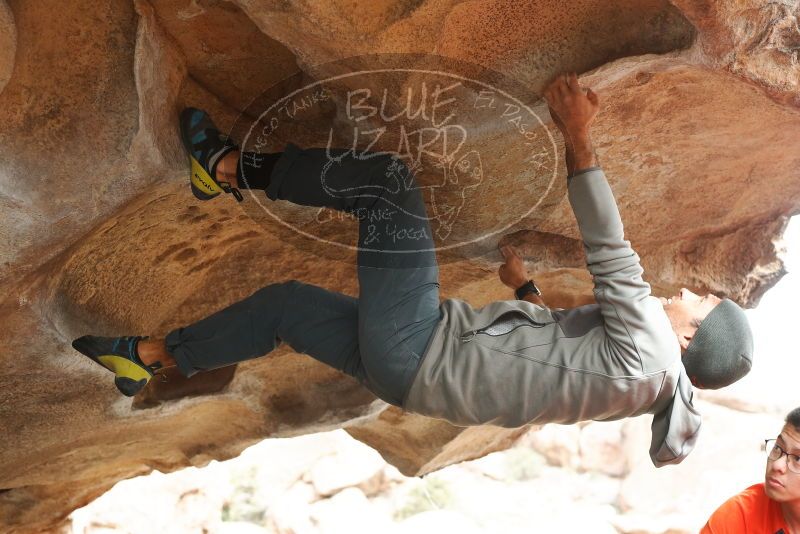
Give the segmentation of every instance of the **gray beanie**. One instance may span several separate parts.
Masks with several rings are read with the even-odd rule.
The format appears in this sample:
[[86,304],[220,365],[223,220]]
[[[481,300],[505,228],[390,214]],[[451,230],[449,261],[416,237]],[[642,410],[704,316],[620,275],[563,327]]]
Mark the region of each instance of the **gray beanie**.
[[753,358],[753,339],[751,330],[744,312],[737,304],[728,299],[724,299],[711,311],[701,323],[683,356],[683,364],[690,379],[695,386],[704,389],[718,389],[736,382],[750,371]]

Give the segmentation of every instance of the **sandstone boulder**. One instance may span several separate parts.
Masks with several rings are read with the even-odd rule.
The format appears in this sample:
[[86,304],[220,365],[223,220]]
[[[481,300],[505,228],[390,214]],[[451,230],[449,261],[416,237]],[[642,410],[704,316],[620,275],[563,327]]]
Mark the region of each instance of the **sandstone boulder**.
[[[407,474],[422,474],[508,446],[526,429],[462,429],[388,408],[350,379],[288,349],[189,382],[176,375],[131,400],[118,396],[105,375],[70,349],[69,340],[87,332],[160,334],[206,315],[271,282],[296,278],[356,296],[353,252],[322,252],[251,203],[197,202],[189,193],[175,116],[184,105],[204,106],[225,130],[234,131],[265,89],[288,93],[329,74],[331,63],[366,54],[400,54],[408,67],[416,64],[410,53],[438,54],[498,73],[526,89],[544,156],[530,160],[501,133],[509,121],[487,121],[472,139],[493,166],[493,175],[462,208],[454,231],[468,236],[490,227],[498,230],[478,240],[480,247],[442,250],[442,298],[459,297],[477,305],[511,297],[496,279],[499,241],[517,243],[553,306],[573,306],[592,301],[591,287],[565,193],[562,145],[536,92],[559,70],[577,70],[604,102],[593,131],[599,157],[616,194],[628,236],[640,254],[654,292],[669,293],[681,286],[716,292],[751,307],[784,272],[774,242],[800,204],[800,78],[796,5],[781,3],[646,0],[608,3],[539,1],[477,3],[442,0],[308,4],[254,0],[73,2],[0,0],[0,340],[0,530],[18,533],[58,528],[72,510],[94,499],[119,480],[156,469],[168,471],[234,456],[259,439],[309,433],[343,426]],[[277,141],[316,142],[316,115],[287,129]],[[323,235],[346,241],[354,226],[346,221],[322,227]],[[318,213],[280,206],[276,210],[313,222]],[[344,136],[340,105],[323,110]]]

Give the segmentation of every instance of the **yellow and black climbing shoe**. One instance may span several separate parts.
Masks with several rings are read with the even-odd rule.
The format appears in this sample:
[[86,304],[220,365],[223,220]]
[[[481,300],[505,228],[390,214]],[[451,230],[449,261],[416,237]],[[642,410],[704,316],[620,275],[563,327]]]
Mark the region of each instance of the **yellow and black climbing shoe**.
[[156,371],[162,367],[160,361],[150,365],[144,364],[140,359],[137,352],[137,346],[139,341],[146,338],[140,336],[126,337],[103,337],[87,335],[76,339],[72,342],[73,348],[115,374],[115,385],[125,396],[133,396],[141,390],[150,380]]
[[217,181],[215,177],[217,164],[230,152],[238,149],[237,145],[228,138],[219,132],[205,111],[194,108],[185,108],[181,113],[179,121],[182,141],[189,154],[191,171],[190,182],[192,191],[199,200],[208,200],[217,196],[221,193],[232,193],[237,200],[241,202],[243,198],[239,190],[227,182]]

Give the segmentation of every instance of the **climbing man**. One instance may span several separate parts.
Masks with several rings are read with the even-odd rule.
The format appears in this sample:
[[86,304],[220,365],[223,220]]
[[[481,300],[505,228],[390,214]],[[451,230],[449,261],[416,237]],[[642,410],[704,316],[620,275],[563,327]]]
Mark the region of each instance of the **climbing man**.
[[[181,132],[192,163],[192,189],[198,198],[211,199],[226,191],[241,198],[238,188],[263,189],[269,199],[345,211],[359,218],[358,299],[293,280],[268,285],[244,299],[193,324],[171,331],[165,338],[82,336],[72,346],[115,374],[115,385],[126,395],[135,395],[161,367],[175,366],[186,376],[267,354],[282,342],[350,375],[383,400],[411,412],[447,420],[457,425],[495,424],[508,427],[552,422],[566,424],[587,420],[611,420],[653,413],[651,457],[656,466],[681,462],[695,446],[701,418],[692,405],[692,386],[714,389],[731,384],[749,372],[752,361],[752,335],[743,311],[734,302],[711,295],[697,296],[685,288],[670,299],[652,297],[638,257],[624,237],[622,223],[612,192],[594,154],[588,129],[599,109],[598,95],[579,86],[576,74],[557,75],[543,93],[554,121],[565,138],[568,196],[581,233],[597,304],[556,311],[545,306],[516,252],[504,246],[500,280],[516,290],[517,300],[496,301],[478,309],[459,299],[439,300],[438,266],[423,199],[418,188],[391,187],[401,179],[413,184],[414,176],[400,159],[384,153],[362,155],[346,150],[302,149],[290,143],[278,154],[240,153],[236,145],[220,134],[204,112],[190,107],[181,114]],[[413,240],[381,240],[367,243],[370,213],[391,213],[391,223],[421,238]],[[343,196],[336,191],[356,191],[360,194]]]

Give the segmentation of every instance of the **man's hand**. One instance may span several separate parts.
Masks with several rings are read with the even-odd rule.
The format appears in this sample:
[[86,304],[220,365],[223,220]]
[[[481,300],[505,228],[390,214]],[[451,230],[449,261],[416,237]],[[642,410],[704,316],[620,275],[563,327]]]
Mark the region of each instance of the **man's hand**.
[[[522,259],[511,245],[504,245],[500,250],[506,262],[499,267],[499,276],[502,283],[515,291],[527,282],[530,278],[525,267]],[[524,296],[524,300],[540,306],[546,306],[544,300],[538,295],[529,293]]]
[[554,122],[565,138],[567,166],[569,174],[596,164],[592,145],[589,134],[589,127],[597,113],[599,109],[599,98],[591,89],[584,90],[580,87],[575,73],[558,75],[545,89],[544,96]]
[[588,133],[590,125],[599,110],[599,98],[590,88],[585,90],[580,87],[576,73],[560,74],[545,88],[544,97],[549,107],[551,115],[564,136],[577,136]]
[[517,253],[515,249],[508,244],[499,248],[506,262],[501,265],[498,272],[501,282],[513,290],[517,289],[526,283],[529,279],[523,260]]

